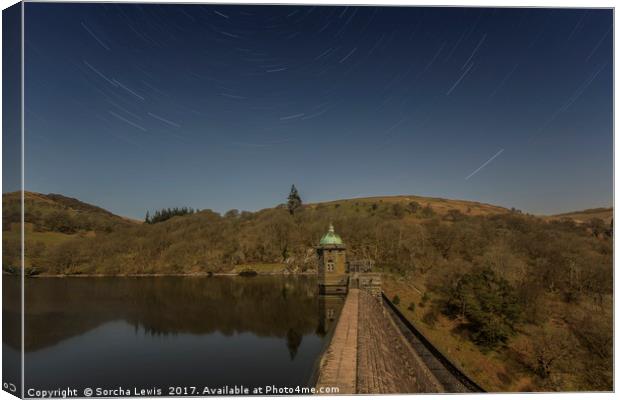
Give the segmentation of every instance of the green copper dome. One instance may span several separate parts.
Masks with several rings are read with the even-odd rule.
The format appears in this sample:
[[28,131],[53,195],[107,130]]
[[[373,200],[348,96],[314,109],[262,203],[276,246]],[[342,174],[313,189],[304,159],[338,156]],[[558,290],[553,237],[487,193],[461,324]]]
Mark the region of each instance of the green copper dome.
[[328,232],[322,237],[320,241],[320,245],[342,245],[343,243],[342,238],[341,240],[340,236],[335,233],[334,228],[332,224],[330,224]]

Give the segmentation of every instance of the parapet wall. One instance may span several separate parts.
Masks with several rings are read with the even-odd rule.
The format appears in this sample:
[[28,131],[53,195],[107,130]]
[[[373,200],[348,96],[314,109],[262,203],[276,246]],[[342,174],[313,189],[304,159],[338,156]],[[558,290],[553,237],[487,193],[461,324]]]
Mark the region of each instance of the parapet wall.
[[369,394],[410,393],[437,393],[445,392],[444,388],[404,337],[382,304],[381,300],[364,290],[360,290],[358,304],[358,328],[357,393]]

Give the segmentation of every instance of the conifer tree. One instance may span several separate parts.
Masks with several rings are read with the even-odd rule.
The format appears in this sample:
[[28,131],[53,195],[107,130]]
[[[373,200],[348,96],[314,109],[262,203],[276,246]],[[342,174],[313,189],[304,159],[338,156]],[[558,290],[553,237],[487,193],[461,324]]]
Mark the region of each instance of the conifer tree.
[[296,188],[294,184],[293,184],[290,191],[288,198],[288,202],[287,206],[290,213],[292,216],[302,205],[302,201]]

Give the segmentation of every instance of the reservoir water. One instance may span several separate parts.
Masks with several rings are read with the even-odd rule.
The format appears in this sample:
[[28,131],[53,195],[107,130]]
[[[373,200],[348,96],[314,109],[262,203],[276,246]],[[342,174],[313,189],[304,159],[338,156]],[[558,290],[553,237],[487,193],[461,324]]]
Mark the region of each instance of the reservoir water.
[[[68,387],[77,389],[80,395],[85,388],[159,388],[165,396],[172,387],[217,387],[240,385],[250,388],[271,386],[284,387],[306,386],[310,382],[318,359],[325,346],[342,304],[342,299],[318,297],[316,278],[307,276],[257,276],[253,277],[165,277],[143,278],[41,278],[27,279],[25,289],[26,312],[25,319],[25,388],[40,390]],[[19,307],[6,300],[17,297],[15,279],[6,276],[3,285],[5,303],[3,307],[4,324],[19,324]],[[19,353],[19,336],[9,334],[2,338],[6,358]]]

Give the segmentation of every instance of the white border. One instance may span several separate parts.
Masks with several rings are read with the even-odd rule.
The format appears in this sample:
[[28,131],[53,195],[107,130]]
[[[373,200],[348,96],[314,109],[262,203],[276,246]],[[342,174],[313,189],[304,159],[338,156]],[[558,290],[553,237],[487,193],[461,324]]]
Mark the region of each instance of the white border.
[[[388,6],[392,5],[413,6],[439,6],[448,7],[452,6],[461,7],[465,6],[474,7],[545,7],[568,8],[616,8],[616,1],[596,0],[585,1],[581,0],[546,0],[542,1],[524,0],[519,1],[493,0],[449,0],[445,1],[437,0],[426,0],[422,1],[408,0],[390,0],[386,2],[379,0],[358,0],[354,1],[338,0],[313,0],[305,1],[299,0],[277,1],[246,0],[210,1],[185,1],[165,0],[135,1],[126,0],[122,1],[111,1],[118,3],[169,3],[224,4],[306,4],[329,5],[377,5]],[[474,399],[491,397],[495,399],[514,399],[523,396],[529,397],[544,396],[548,399],[576,399],[584,397],[591,399],[610,399],[615,397],[613,393],[596,393],[578,392],[576,393],[556,393],[534,394],[523,393],[503,394],[478,394],[458,395]],[[618,70],[615,47],[619,35],[618,30],[614,29],[614,220],[615,212],[619,175],[617,170],[616,155],[619,154],[620,146],[615,139],[615,117],[618,112],[618,105],[615,99],[617,84],[615,77]],[[614,389],[618,381],[618,372],[616,367],[617,351],[616,340],[619,329],[619,322],[615,312],[617,297],[614,295]],[[619,255],[614,244],[614,294],[618,293],[618,275],[615,271]],[[25,100],[23,95],[24,71],[24,56],[23,41],[24,23],[22,15],[22,111]],[[24,117],[22,112],[22,189],[24,185],[24,143],[23,139]],[[3,9],[13,5],[17,1],[5,0],[0,0],[0,4]],[[380,395],[382,399],[410,397],[414,395]],[[0,390],[0,400],[7,400],[16,398]],[[426,400],[434,398],[438,395],[415,395],[416,399]],[[86,1],[67,0],[60,2],[71,3],[87,2]],[[31,0],[27,2],[49,2],[42,0]],[[23,221],[23,197],[22,199],[22,223]],[[338,396],[338,398],[348,398],[352,396]],[[1,162],[1,140],[0,142],[0,166]],[[0,117],[2,111],[0,98]],[[22,333],[23,331],[23,312],[22,314]],[[326,396],[331,399],[337,396]],[[1,42],[1,28],[0,30],[0,44]],[[23,333],[22,335],[22,349],[23,347]],[[0,173],[0,185],[2,179]],[[0,317],[0,329],[2,323]],[[256,397],[261,399],[266,397]],[[0,91],[2,86],[0,82]]]

